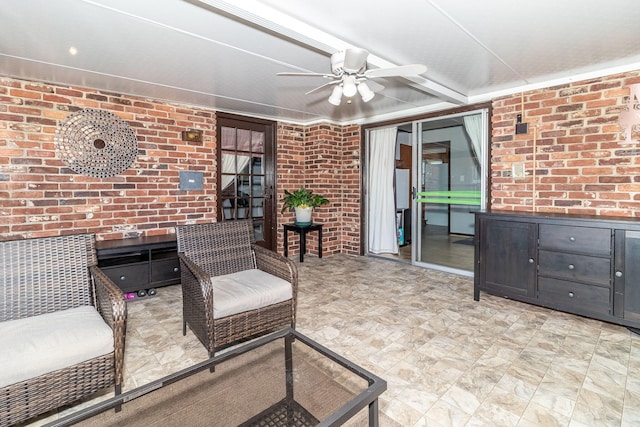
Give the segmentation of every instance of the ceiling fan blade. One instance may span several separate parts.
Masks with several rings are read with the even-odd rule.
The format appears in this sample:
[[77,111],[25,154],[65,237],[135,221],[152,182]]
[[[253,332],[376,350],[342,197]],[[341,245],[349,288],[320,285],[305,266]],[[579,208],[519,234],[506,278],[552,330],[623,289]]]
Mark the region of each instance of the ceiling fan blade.
[[304,94],[306,95],[311,94],[328,86],[338,84],[342,82],[339,80],[335,80],[324,84],[309,91]]
[[366,83],[369,88],[374,92],[378,92],[382,91],[385,87],[382,85],[376,82],[371,80],[367,80]]
[[366,61],[369,54],[369,52],[363,49],[355,48],[350,48],[345,50],[345,55],[343,69],[350,73],[356,73],[362,69],[366,65]]
[[390,77],[416,76],[423,73],[427,71],[427,66],[422,64],[410,64],[412,65],[407,65],[395,67],[367,70],[364,74],[367,78]]
[[331,74],[321,73],[306,73],[286,72],[280,72],[275,75],[280,76],[295,76],[314,77],[318,77],[335,78],[335,76]]

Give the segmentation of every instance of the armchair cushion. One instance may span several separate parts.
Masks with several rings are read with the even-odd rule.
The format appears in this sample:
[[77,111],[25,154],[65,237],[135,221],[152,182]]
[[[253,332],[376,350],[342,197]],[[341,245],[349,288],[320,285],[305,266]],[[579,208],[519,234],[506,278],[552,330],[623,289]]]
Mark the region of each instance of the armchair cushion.
[[0,322],[0,342],[3,348],[0,354],[0,387],[26,380],[114,352],[113,332],[93,306],[81,306],[75,308],[19,319]]
[[220,276],[211,277],[214,292],[213,317],[217,319],[251,310],[257,309],[292,299],[293,292],[291,283],[285,280],[267,273],[258,269],[251,269]]
[[189,327],[213,357],[218,350],[282,328],[295,326],[295,319],[298,279],[297,268],[291,260],[254,243],[254,225],[252,219],[238,220],[176,226],[176,231],[180,263],[183,306],[183,336]]

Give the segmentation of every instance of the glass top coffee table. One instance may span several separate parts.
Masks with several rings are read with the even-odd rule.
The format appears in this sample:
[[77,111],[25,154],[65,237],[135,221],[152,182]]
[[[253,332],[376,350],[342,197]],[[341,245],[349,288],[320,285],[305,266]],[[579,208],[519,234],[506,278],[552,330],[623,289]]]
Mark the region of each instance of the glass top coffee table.
[[[57,427],[74,425],[85,426],[206,426],[313,426],[364,425],[378,426],[378,397],[387,389],[385,381],[292,329],[285,329],[229,350],[199,364],[132,390],[48,424]],[[118,413],[114,410],[119,404],[122,409]]]

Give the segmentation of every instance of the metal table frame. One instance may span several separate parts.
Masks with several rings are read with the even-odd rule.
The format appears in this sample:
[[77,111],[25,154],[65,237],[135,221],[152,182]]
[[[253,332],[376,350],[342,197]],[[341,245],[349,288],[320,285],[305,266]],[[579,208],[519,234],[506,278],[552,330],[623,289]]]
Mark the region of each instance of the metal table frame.
[[130,401],[162,387],[175,382],[206,369],[213,370],[216,365],[284,337],[285,345],[285,362],[287,397],[293,399],[292,343],[297,340],[367,381],[369,386],[359,394],[343,405],[326,419],[316,425],[321,427],[340,426],[368,406],[369,427],[375,427],[379,426],[379,407],[378,398],[387,388],[386,381],[289,327],[282,330],[262,337],[188,368],[114,397],[50,423],[44,427],[66,427],[87,419],[105,411],[113,409]]

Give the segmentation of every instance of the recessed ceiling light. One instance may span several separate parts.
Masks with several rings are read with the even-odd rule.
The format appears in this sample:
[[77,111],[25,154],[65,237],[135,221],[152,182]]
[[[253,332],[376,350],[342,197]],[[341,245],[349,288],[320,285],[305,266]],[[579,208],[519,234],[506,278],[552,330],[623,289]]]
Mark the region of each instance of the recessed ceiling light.
[[72,45],[69,49],[69,54],[73,56],[75,56],[78,52],[77,48],[73,46]]

